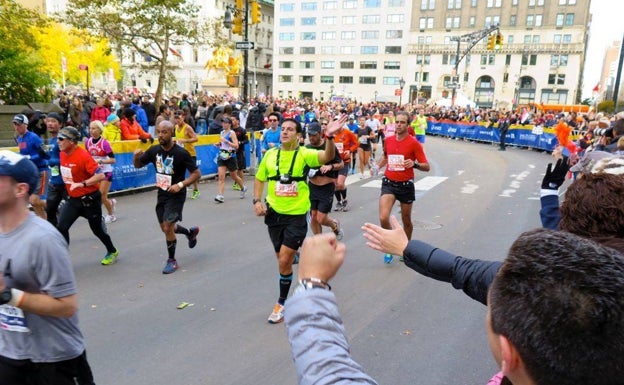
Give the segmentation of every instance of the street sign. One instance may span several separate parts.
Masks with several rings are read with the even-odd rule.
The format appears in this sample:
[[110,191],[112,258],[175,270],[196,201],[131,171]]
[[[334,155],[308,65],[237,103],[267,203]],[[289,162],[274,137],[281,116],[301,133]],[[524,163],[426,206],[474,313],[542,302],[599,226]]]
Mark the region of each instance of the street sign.
[[253,50],[254,48],[254,42],[245,41],[235,42],[235,47],[236,49],[245,50]]
[[81,64],[77,67],[79,67],[79,70],[88,70],[88,65],[84,64]]
[[462,86],[458,83],[449,83],[447,86],[447,88],[452,89],[460,89],[461,87]]

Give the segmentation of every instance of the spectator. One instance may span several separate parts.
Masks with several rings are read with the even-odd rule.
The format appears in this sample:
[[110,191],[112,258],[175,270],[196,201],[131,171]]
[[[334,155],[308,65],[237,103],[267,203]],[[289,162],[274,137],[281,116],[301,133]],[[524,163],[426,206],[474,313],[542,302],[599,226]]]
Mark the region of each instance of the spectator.
[[135,140],[140,139],[143,143],[150,139],[153,143],[153,138],[145,131],[141,127],[137,121],[135,120],[136,114],[135,110],[128,108],[123,111],[123,117],[121,120],[120,127],[122,136],[122,140]]
[[119,118],[116,114],[111,114],[107,117],[107,121],[104,127],[102,135],[104,138],[110,142],[121,141],[122,139],[120,124],[121,122]]
[[90,121],[99,121],[105,123],[107,118],[111,113],[109,109],[104,105],[104,99],[100,97],[97,97],[96,104],[91,111],[90,117]]

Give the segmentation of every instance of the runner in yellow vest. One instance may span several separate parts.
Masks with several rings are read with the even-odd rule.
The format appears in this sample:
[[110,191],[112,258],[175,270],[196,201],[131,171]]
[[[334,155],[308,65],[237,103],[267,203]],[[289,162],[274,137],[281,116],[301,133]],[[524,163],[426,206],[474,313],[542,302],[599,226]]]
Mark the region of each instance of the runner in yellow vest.
[[411,124],[414,130],[416,138],[421,144],[425,144],[425,131],[427,127],[427,119],[424,114],[424,109],[421,109],[418,116],[415,118]]
[[[185,117],[183,111],[177,111],[175,114],[175,140],[176,144],[184,148],[191,156],[197,165],[197,160],[196,151],[193,143],[198,141],[197,135],[192,127],[186,123],[184,119]],[[193,182],[193,191],[190,199],[197,199],[200,194],[197,180]]]

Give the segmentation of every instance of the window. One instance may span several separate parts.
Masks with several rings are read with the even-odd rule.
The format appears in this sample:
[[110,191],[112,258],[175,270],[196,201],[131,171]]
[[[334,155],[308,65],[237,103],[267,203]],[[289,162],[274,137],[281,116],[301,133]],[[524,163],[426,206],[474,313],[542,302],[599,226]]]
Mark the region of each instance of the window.
[[306,26],[316,25],[317,24],[316,19],[316,17],[304,17],[306,18],[301,18],[301,25]]
[[356,37],[356,32],[354,31],[342,31],[341,34],[341,39],[344,40],[354,40]]
[[564,85],[565,81],[565,74],[549,74],[548,77],[548,84],[551,85]]
[[387,17],[387,22],[390,23],[403,23],[404,21],[404,15],[402,14],[388,14]]
[[292,32],[285,32],[279,34],[279,40],[282,41],[291,41],[295,39],[295,34]]
[[571,36],[573,35],[569,34],[564,34],[563,37],[563,42],[564,44],[568,44],[571,43]]
[[[432,17],[427,18],[423,17],[419,19],[419,29],[422,30],[428,29],[432,29],[433,27],[434,18]],[[391,15],[388,15],[388,19],[390,16]]]
[[424,64],[429,65],[431,60],[431,55],[429,54],[425,54],[427,55],[416,55],[416,64],[418,65],[422,65]]
[[512,0],[512,6],[518,6],[518,0]]
[[509,54],[507,54],[505,58],[505,65],[509,66],[511,63],[511,55]]
[[532,39],[532,35],[525,35],[524,38],[524,44],[530,44]]
[[385,49],[385,53],[388,54],[401,54],[402,48],[401,46],[386,46]]
[[302,69],[314,69],[315,67],[315,62],[313,61],[300,61],[299,64],[299,68]]
[[292,82],[292,76],[290,75],[280,75],[279,77],[279,81],[288,83]]
[[295,19],[293,18],[281,18],[280,21],[280,26],[294,26],[295,24]]
[[533,27],[534,25],[534,15],[528,15],[526,21],[526,26],[529,27]]
[[315,54],[315,47],[300,47],[300,54]]
[[507,43],[509,44],[513,44],[514,42],[514,35],[509,35],[507,38]]
[[362,23],[365,24],[379,24],[380,22],[380,15],[364,15],[362,19]]
[[420,9],[423,10],[434,10],[435,8],[435,0],[421,0],[421,5]]
[[280,47],[279,49],[279,53],[285,55],[290,55],[294,54],[294,47]]
[[301,75],[299,78],[299,82],[302,83],[313,83],[314,81],[314,76],[310,75]]
[[515,15],[510,15],[510,26],[516,26],[517,20],[517,16]]
[[536,0],[529,0],[529,7],[534,7],[536,3]]
[[362,31],[361,39],[378,39],[379,37],[379,31]]
[[521,64],[526,66],[527,65],[536,65],[537,59],[537,55],[532,54],[532,55],[527,54],[523,54],[522,57],[522,62]]
[[338,2],[336,1],[324,1],[323,4],[323,9],[326,10],[333,10],[338,9]]
[[384,77],[383,80],[383,84],[386,85],[399,85],[400,79],[400,77]]
[[343,5],[343,9],[356,9],[357,7],[357,0],[344,0]]
[[540,35],[533,35],[533,39],[532,40],[533,44],[539,44],[540,42],[540,37],[541,39]]
[[565,23],[566,26],[570,26],[574,25],[574,14],[572,13],[568,13],[570,14],[566,14]]
[[359,84],[376,84],[376,77],[366,76],[360,76],[359,79]]
[[550,66],[567,66],[568,62],[568,55],[566,54],[557,55],[556,54],[551,56]]
[[364,0],[364,8],[379,8],[381,5],[381,0]]
[[293,68],[293,62],[291,61],[280,61],[279,64],[279,68],[286,68],[288,69]]
[[375,61],[361,61],[360,64],[360,69],[377,69],[377,62]]
[[320,77],[320,82],[323,83],[334,83],[334,76],[325,75]]
[[332,32],[334,31],[330,32],[322,32],[322,36],[321,39],[324,40],[335,40],[336,38],[336,32]]
[[377,54],[378,52],[378,46],[362,46],[360,50],[360,53],[363,54]]
[[447,7],[447,9],[461,9],[461,0],[448,0]]
[[448,87],[451,82],[451,78],[450,76],[447,76],[443,77],[443,85],[444,87]]
[[399,39],[403,37],[403,30],[387,30],[386,33],[386,38],[389,39]]
[[333,46],[323,45],[321,48],[321,53],[324,54],[331,55],[336,53],[335,46]]
[[405,0],[389,0],[388,2],[388,6],[391,7],[404,7],[405,3]]
[[356,47],[352,46],[341,46],[340,49],[340,53],[343,54],[356,54],[357,50],[356,51]]
[[400,70],[400,62],[398,61],[385,61],[384,64],[384,69],[389,70]]
[[564,19],[565,15],[562,13],[560,13],[556,15],[556,24],[555,22],[556,27],[562,27],[564,23]]
[[323,17],[322,22],[325,25],[335,25],[337,22],[337,17],[335,16],[325,16],[327,17]]
[[344,84],[352,84],[353,82],[353,77],[351,76],[340,76],[339,79],[339,83]]
[[290,12],[295,10],[295,3],[283,3],[281,4],[280,5],[280,11],[285,12]]
[[502,0],[487,0],[487,8],[500,8],[502,5]]
[[304,11],[316,11],[317,9],[317,3],[315,2],[305,2],[301,3],[301,10]]
[[494,65],[495,63],[495,55],[493,54],[483,54],[485,55],[481,55],[481,65]]
[[343,16],[342,20],[342,24],[356,24],[357,20],[356,21],[356,16]]
[[334,69],[335,67],[335,62],[333,61],[321,61],[321,68],[324,69]]
[[300,39],[303,40],[316,40],[316,32],[301,32]]
[[476,0],[471,0],[471,7],[476,8],[477,6],[478,1]]
[[469,25],[470,27],[474,27],[476,24],[476,17],[474,16],[470,16],[469,21]]
[[487,16],[485,19],[485,27],[487,28],[491,26],[492,25],[500,24],[500,16]]
[[541,27],[543,23],[543,15],[539,14],[537,15],[535,15],[535,26],[537,27]]
[[558,44],[560,44],[562,40],[562,35],[560,34],[555,34],[553,39],[553,43]]
[[340,62],[340,68],[343,69],[354,69],[354,62]]

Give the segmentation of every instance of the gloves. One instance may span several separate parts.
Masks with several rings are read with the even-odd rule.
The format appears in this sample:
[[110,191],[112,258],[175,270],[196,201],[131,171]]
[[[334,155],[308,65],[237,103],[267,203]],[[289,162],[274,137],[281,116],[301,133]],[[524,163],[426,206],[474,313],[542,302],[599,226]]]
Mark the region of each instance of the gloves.
[[154,138],[152,137],[149,138],[150,144],[153,144],[154,142]]
[[143,138],[140,138],[141,143],[147,143],[147,139]]
[[551,190],[557,190],[562,185],[565,180],[566,175],[570,167],[568,161],[568,159],[565,155],[563,158],[558,160],[555,165],[554,169],[552,169],[552,163],[548,164],[542,183],[541,188]]

